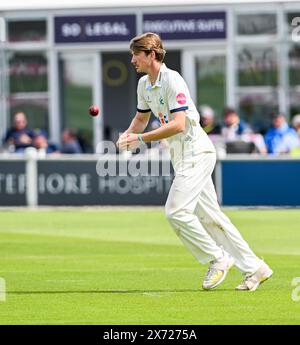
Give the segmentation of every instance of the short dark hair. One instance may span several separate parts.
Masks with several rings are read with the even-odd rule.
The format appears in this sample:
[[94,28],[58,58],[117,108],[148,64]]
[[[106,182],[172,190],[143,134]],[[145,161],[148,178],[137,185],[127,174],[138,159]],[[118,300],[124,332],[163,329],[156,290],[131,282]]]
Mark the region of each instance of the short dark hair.
[[225,107],[223,112],[224,116],[225,117],[230,114],[234,113],[237,114],[236,109],[232,107]]
[[282,112],[274,112],[272,113],[271,114],[271,118],[272,120],[280,117],[284,117],[285,119],[285,114]]

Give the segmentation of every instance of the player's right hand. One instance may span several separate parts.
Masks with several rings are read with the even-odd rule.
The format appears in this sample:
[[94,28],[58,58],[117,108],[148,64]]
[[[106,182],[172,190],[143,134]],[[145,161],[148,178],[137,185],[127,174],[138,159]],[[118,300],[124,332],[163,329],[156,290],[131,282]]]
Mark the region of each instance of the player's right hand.
[[116,144],[120,151],[121,150],[126,150],[127,148],[128,147],[124,147],[124,141],[126,141],[127,135],[127,133],[125,132],[123,133],[119,136],[118,142],[117,140]]

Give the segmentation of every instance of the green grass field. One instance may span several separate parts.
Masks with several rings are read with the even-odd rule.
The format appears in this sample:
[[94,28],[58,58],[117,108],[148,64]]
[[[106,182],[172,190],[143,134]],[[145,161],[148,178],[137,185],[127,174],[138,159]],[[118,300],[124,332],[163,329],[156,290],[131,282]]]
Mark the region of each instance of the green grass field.
[[226,211],[258,255],[263,257],[275,271],[273,277],[255,292],[240,292],[233,290],[243,276],[234,268],[223,283],[214,291],[202,291],[201,283],[207,267],[199,265],[178,239],[164,217],[163,210],[93,210],[71,209],[54,211],[2,211],[0,233],[0,276],[6,280],[6,301],[0,301],[0,324],[191,324],[300,324],[300,302],[292,300],[292,279],[300,276],[300,210],[250,210]]

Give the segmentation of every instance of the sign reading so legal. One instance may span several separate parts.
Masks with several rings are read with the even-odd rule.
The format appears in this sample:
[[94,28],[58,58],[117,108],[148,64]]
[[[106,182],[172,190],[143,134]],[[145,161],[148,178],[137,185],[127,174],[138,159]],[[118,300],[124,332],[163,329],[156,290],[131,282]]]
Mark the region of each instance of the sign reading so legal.
[[143,32],[154,32],[160,35],[163,40],[179,40],[202,39],[226,39],[226,12],[214,12],[184,13],[180,12],[178,13],[161,13],[143,14]]
[[136,15],[106,15],[100,16],[96,15],[94,16],[63,16],[55,17],[55,43],[76,43],[95,42],[128,41],[136,35]]

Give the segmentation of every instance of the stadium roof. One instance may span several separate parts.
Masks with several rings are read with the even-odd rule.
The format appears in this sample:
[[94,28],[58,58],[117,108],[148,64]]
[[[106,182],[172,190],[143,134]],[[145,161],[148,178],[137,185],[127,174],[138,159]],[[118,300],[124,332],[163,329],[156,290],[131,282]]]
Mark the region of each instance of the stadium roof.
[[117,7],[122,8],[127,7],[146,6],[152,6],[150,7],[165,5],[169,6],[172,5],[195,5],[208,4],[206,5],[218,4],[247,3],[251,4],[256,3],[268,3],[281,2],[299,3],[299,0],[290,0],[286,1],[282,0],[250,0],[246,1],[238,0],[167,0],[150,0],[147,5],[144,0],[69,0],[1,0],[0,5],[0,11],[21,10],[30,10],[57,9],[96,8],[106,8]]

